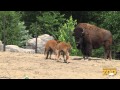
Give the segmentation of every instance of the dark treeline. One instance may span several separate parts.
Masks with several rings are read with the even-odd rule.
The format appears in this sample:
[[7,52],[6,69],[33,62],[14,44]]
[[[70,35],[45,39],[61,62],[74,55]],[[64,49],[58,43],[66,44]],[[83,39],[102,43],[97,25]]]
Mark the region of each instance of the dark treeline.
[[[21,46],[25,46],[25,42],[29,39],[35,37],[36,33],[38,34],[36,35],[48,34],[54,36],[55,39],[59,39],[64,41],[72,43],[73,48],[72,51],[72,55],[80,54],[79,51],[77,51],[75,46],[74,39],[71,34],[75,26],[79,23],[88,23],[93,24],[97,26],[105,29],[110,30],[113,35],[113,51],[120,51],[120,42],[119,44],[120,38],[120,29],[119,31],[120,25],[120,12],[118,11],[0,11],[0,38],[2,41],[3,43],[3,39],[4,23],[5,25],[5,29],[7,33],[6,35],[7,39],[6,40],[6,44],[13,44],[23,47]],[[93,56],[103,56],[103,49],[101,48],[93,51]]]

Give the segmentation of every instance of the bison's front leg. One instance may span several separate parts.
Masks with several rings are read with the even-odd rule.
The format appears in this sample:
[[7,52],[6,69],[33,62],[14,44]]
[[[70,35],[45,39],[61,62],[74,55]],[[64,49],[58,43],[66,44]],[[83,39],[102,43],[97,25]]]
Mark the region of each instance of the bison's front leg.
[[57,62],[59,62],[60,56],[60,52],[61,51],[57,50]]
[[104,55],[104,59],[107,60],[107,56],[108,50],[105,50]]
[[69,56],[69,52],[64,53],[66,54],[66,61],[64,58],[64,62],[67,63],[68,63]]
[[55,56],[54,59],[57,60],[58,50],[56,49],[54,50],[53,51]]
[[51,56],[53,51],[51,49],[50,52],[50,57],[49,57],[51,60]]
[[86,53],[87,60],[90,60],[90,58],[92,55],[92,47],[91,43],[86,45],[86,51],[85,49]]
[[83,57],[84,61],[85,59],[85,49],[83,47],[81,50]]
[[107,59],[111,60],[112,59],[111,52],[110,50],[105,50],[104,59],[107,60]]
[[85,55],[83,55],[83,59],[85,60]]

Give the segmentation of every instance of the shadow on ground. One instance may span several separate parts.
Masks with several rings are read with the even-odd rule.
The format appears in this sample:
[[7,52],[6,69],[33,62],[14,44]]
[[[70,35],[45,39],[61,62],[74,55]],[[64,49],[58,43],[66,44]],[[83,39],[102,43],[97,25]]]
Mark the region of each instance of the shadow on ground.
[[[72,60],[83,60],[82,56],[81,58],[72,58]],[[88,60],[101,60],[101,58],[91,58]]]

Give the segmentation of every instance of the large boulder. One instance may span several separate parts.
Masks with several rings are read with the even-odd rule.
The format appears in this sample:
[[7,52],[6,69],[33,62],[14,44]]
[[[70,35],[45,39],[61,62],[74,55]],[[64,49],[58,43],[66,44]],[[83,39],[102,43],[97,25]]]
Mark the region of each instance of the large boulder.
[[6,51],[15,52],[19,52],[20,50],[20,48],[18,46],[14,45],[6,45]]
[[[48,40],[53,40],[54,39],[53,36],[47,35],[49,34],[44,34],[40,36],[38,36],[37,41],[37,52],[43,54],[44,52],[45,45]],[[36,47],[36,38],[32,38],[34,39],[29,39],[26,43],[26,48],[29,49],[35,49]]]
[[35,53],[35,50],[33,49],[24,49],[19,47],[15,45],[6,45],[6,51],[15,52],[28,53]]

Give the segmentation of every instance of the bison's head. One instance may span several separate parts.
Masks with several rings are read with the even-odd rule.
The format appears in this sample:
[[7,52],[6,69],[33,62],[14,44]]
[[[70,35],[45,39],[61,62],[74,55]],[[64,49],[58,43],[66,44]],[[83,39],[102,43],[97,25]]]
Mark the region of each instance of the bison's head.
[[82,48],[83,41],[85,32],[82,28],[78,27],[80,28],[75,28],[73,34],[73,35],[75,38],[76,45],[78,49]]

